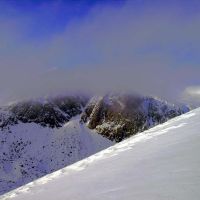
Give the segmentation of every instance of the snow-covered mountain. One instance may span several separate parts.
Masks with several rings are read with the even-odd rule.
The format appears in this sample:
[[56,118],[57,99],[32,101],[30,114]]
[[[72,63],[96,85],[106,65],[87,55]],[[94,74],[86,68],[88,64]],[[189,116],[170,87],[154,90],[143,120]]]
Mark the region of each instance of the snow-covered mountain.
[[181,108],[157,99],[148,97],[141,97],[130,95],[115,95],[112,94],[101,97],[97,97],[90,99],[85,97],[75,96],[60,97],[44,100],[38,100],[22,102],[7,106],[0,109],[0,195],[10,190],[32,181],[40,177],[83,159],[124,139],[149,128],[188,111],[187,107]]
[[200,128],[200,108],[170,120],[164,123],[123,141],[115,145],[92,156],[37,180],[0,197],[1,200],[33,200],[37,199],[60,200],[66,199],[87,200],[91,200],[95,199],[100,200],[108,199],[113,200],[123,199],[130,200],[134,199],[143,200],[166,200],[170,199],[181,200],[186,200],[190,199],[195,200],[200,200],[200,192],[199,188],[200,182],[200,167],[199,169],[200,161],[199,153],[200,147],[200,136],[199,132]]
[[10,190],[25,184],[47,174],[64,167],[91,155],[114,144],[113,142],[95,133],[80,122],[80,114],[85,104],[85,99],[78,97],[67,97],[63,98],[58,98],[44,102],[45,101],[35,101],[21,102],[1,109],[0,114],[0,186],[0,195]]

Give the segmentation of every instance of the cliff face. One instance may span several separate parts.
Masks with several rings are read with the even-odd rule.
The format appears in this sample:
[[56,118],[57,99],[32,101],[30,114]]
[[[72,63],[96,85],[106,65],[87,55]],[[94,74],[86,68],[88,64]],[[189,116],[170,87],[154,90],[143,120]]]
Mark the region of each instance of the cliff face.
[[172,118],[182,114],[189,111],[189,107],[184,109],[168,103],[167,102],[150,97],[142,97],[131,95],[109,95],[102,97],[98,97],[91,99],[91,100],[86,107],[84,112],[82,115],[82,120],[87,124],[89,128],[94,129],[100,134],[104,136],[113,141],[119,142],[128,137],[137,133],[145,130],[151,127],[164,122]]
[[20,122],[25,123],[35,123],[40,125],[44,127],[57,128],[62,127],[63,124],[67,122],[73,117],[79,114],[81,114],[82,110],[82,109],[86,104],[88,100],[86,97],[72,96],[69,96],[65,97],[59,97],[42,101],[30,101],[20,102],[12,105],[1,110],[0,119],[0,128],[5,128],[9,126],[7,125],[11,125],[16,124]]
[[42,127],[59,128],[61,127],[73,117],[81,114],[81,120],[83,123],[87,123],[88,128],[97,130],[95,131],[113,141],[119,142],[123,139],[161,123],[189,111],[187,107],[182,108],[158,99],[150,97],[145,97],[130,95],[109,94],[101,97],[94,97],[89,100],[85,97],[73,96],[62,97],[51,99],[47,101],[31,101],[21,102],[0,110],[0,127],[2,130],[19,123],[19,122],[26,123],[35,123],[41,125]]

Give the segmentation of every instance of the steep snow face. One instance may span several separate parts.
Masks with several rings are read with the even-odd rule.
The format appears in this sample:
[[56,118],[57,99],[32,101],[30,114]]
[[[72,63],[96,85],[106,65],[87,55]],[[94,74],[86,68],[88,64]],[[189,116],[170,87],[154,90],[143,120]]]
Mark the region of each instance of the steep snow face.
[[199,155],[200,145],[200,136],[199,132],[200,128],[200,109],[196,109],[188,113],[164,123],[128,139],[90,157],[77,163],[46,176],[0,197],[1,200],[32,200],[39,199],[58,200],[69,199],[102,200],[106,199],[113,200],[123,199],[130,200],[134,199],[141,200],[166,200],[170,199],[181,200],[186,200],[190,199],[195,200],[200,200],[200,192],[199,188],[200,184],[200,159]]
[[156,125],[164,122],[172,118],[182,114],[189,111],[189,108],[180,106],[176,106],[165,101],[164,101],[150,97],[143,97],[131,95],[126,95],[110,94],[103,97],[94,98],[90,101],[86,107],[85,111],[82,115],[82,120],[87,123],[89,128],[94,129],[100,134],[104,136],[113,141],[119,142],[126,138],[139,132],[141,132]]
[[62,128],[56,128],[44,127],[36,123],[25,123],[19,122],[13,126],[11,125],[1,130],[0,131],[0,194],[2,194],[31,181],[80,160],[93,154],[112,145],[112,142],[85,127],[85,125],[80,123],[80,117],[78,116],[64,124]]

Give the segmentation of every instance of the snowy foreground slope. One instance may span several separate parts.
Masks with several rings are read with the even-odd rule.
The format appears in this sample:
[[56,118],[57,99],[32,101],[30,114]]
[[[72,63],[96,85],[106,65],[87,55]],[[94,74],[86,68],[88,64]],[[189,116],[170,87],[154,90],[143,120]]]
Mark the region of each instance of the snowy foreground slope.
[[141,200],[200,200],[200,158],[199,154],[200,148],[200,109],[197,109],[171,120],[130,138],[92,156],[44,177],[0,197],[1,200],[11,199],[16,200],[38,200],[42,199],[55,200],[71,199],[76,200],[94,200],[107,199],[111,200],[122,199],[130,200],[134,199]]

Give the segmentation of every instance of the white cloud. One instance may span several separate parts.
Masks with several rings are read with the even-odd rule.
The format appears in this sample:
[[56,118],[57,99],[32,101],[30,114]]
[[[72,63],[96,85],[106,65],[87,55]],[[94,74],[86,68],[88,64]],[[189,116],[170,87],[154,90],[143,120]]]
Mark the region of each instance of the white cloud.
[[183,98],[185,102],[192,103],[198,105],[200,105],[200,86],[190,86],[186,88],[183,93]]

